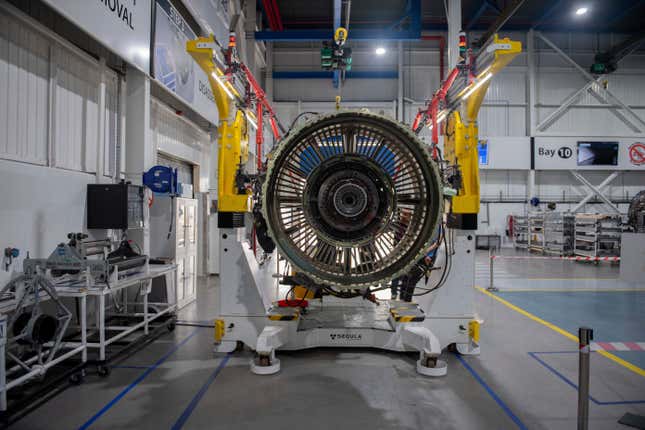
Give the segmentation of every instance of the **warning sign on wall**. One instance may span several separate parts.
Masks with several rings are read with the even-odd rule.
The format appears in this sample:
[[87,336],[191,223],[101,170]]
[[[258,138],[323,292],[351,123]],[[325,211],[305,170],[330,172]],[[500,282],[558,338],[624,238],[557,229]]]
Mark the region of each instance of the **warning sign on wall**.
[[645,143],[637,142],[629,146],[629,159],[632,164],[640,166],[645,164]]

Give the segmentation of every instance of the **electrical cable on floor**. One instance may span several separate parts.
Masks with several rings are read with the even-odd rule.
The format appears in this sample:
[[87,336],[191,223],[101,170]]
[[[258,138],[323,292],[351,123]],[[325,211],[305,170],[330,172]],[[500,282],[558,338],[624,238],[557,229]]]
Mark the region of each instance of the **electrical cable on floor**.
[[176,322],[175,325],[178,326],[196,327],[209,328],[215,328],[215,325],[213,324],[194,323],[190,322]]

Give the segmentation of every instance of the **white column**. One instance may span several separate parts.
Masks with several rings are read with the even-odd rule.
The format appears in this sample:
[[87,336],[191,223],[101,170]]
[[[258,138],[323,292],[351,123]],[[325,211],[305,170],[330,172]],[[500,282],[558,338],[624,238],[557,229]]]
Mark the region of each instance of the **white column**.
[[[142,184],[142,173],[152,167],[155,162],[155,149],[151,138],[150,121],[150,79],[143,73],[132,67],[128,67],[127,76],[126,99],[125,103],[126,111],[125,131],[126,137],[125,153],[126,179],[134,184]],[[139,243],[143,250],[144,254],[149,255],[149,218],[147,204],[144,204],[144,222],[145,226],[143,231],[135,230],[129,232],[129,237]]]
[[527,200],[529,200],[534,197],[536,196],[535,193],[535,170],[531,169],[527,171]]
[[246,46],[246,62],[247,66],[257,78],[256,60],[256,46],[255,35],[257,15],[256,10],[256,0],[248,0],[245,2],[244,13],[244,26]]
[[447,43],[448,49],[448,70],[452,70],[457,64],[459,57],[458,35],[462,28],[462,21],[461,0],[448,0],[448,39]]
[[528,136],[535,136],[536,131],[537,117],[536,105],[537,99],[536,72],[535,45],[535,37],[534,30],[530,29],[527,35],[527,57],[528,65],[527,88],[527,122],[526,127]]
[[[527,57],[528,71],[526,84],[527,88],[526,95],[527,99],[526,112],[526,132],[529,137],[535,136],[536,132],[537,116],[536,104],[537,100],[535,42],[535,37],[534,30],[530,29],[527,35]],[[527,201],[536,196],[536,174],[534,169],[529,169],[527,176]]]
[[105,119],[106,113],[106,65],[105,58],[101,57],[99,62],[100,72],[98,107],[99,114],[98,125],[97,147],[96,164],[96,183],[105,182],[104,177],[104,164],[105,147],[107,143],[105,139],[105,133],[106,123]]

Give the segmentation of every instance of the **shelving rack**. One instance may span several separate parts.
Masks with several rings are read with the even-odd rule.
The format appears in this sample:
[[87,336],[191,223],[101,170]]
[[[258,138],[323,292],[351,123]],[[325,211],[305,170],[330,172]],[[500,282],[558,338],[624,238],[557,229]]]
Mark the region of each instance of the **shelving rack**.
[[622,216],[613,214],[577,214],[575,217],[575,237],[574,254],[578,256],[593,257],[615,257],[620,256],[620,244],[622,229]]
[[514,247],[517,248],[526,249],[528,246],[528,217],[520,215],[511,215],[512,218],[513,232],[512,238]]
[[563,256],[568,256],[573,254],[574,242],[574,233],[575,217],[572,213],[552,212],[543,213],[544,241],[544,252],[548,254]]
[[530,251],[543,253],[545,248],[544,219],[544,212],[535,212],[533,213],[529,213],[528,218],[528,250]]

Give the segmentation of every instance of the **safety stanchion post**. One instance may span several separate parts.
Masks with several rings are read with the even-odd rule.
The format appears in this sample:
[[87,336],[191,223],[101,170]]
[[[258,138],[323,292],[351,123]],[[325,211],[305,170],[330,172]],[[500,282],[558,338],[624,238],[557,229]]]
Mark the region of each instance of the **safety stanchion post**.
[[494,286],[494,261],[495,257],[494,252],[494,247],[490,246],[489,247],[489,287],[486,289],[489,291],[499,291],[497,290],[499,289]]
[[577,430],[588,430],[589,406],[589,385],[591,340],[593,340],[593,329],[586,327],[579,327],[579,367],[578,390],[578,421]]

